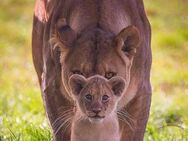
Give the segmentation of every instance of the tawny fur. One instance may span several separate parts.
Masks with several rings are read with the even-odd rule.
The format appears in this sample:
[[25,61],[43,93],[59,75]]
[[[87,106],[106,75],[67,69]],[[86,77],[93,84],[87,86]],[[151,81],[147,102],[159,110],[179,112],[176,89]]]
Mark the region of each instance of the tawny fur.
[[[37,73],[41,88],[44,105],[53,131],[53,137],[55,141],[70,141],[70,128],[65,133],[64,130],[68,126],[61,123],[66,122],[64,118],[59,120],[65,111],[58,109],[61,107],[65,108],[66,106],[70,110],[74,103],[70,93],[70,88],[68,81],[73,74],[78,73],[87,78],[97,74],[103,77],[116,76],[121,76],[127,81],[128,87],[118,104],[118,108],[123,114],[128,113],[134,120],[134,130],[130,129],[130,125],[120,120],[126,120],[126,116],[119,118],[120,125],[121,141],[142,141],[143,139],[150,108],[151,96],[150,74],[151,62],[151,47],[150,49],[151,33],[150,26],[145,13],[143,4],[143,0],[59,0],[36,0],[34,19],[33,23],[32,46],[33,60]],[[58,133],[53,125],[54,121],[58,121]],[[109,74],[113,71],[113,75]]]
[[[78,75],[73,75],[70,79],[70,83],[72,94],[74,98],[76,105],[76,109],[75,113],[71,122],[72,126],[71,127],[71,141],[120,141],[120,131],[117,112],[117,106],[120,99],[124,90],[127,88],[126,83],[123,78],[119,77],[115,77],[109,80],[97,75],[91,77],[87,79],[82,76]],[[86,98],[87,95],[91,96],[91,100],[88,101]],[[105,101],[103,99],[104,95],[108,97]],[[93,110],[100,109],[96,114]],[[93,116],[97,116],[96,115],[103,118],[97,118]]]
[[98,123],[93,123],[91,122],[87,119],[79,119],[81,118],[79,114],[80,113],[76,114],[75,118],[72,122],[71,135],[71,141],[108,141],[120,141],[120,137],[119,126],[118,118],[116,114],[115,112],[114,114],[109,117],[103,120],[102,122]]

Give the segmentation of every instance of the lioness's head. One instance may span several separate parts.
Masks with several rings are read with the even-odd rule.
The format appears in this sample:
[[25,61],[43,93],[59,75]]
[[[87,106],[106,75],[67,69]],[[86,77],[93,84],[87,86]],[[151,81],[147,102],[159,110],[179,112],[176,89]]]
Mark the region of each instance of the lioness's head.
[[87,78],[97,74],[102,76],[106,78],[106,79],[110,79],[115,76],[120,76],[124,78],[128,83],[130,78],[130,70],[134,55],[136,52],[136,48],[139,42],[139,32],[135,26],[129,26],[122,30],[118,35],[114,35],[113,33],[109,32],[97,27],[82,31],[79,33],[75,32],[70,26],[61,24],[61,22],[57,24],[56,31],[55,41],[55,46],[59,46],[61,53],[61,60],[60,58],[62,68],[61,71],[63,86],[69,94],[70,87],[68,83],[69,78],[74,74],[78,74],[82,75]]
[[72,75],[69,81],[69,83],[73,97],[76,102],[77,109],[80,115],[85,118],[90,120],[91,121],[101,121],[105,118],[111,117],[109,116],[114,114],[117,107],[117,104],[123,92],[126,88],[127,87],[126,82],[123,78],[119,77],[115,77],[108,80],[98,75],[93,76],[89,78],[88,79],[80,75],[75,74],[73,75]]

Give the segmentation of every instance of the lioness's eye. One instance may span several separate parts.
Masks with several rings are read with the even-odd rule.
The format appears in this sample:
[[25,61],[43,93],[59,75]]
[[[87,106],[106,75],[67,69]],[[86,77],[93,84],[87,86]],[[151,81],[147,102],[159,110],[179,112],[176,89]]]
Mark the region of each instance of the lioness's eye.
[[103,95],[102,100],[103,102],[107,102],[109,100],[109,96],[107,95]]
[[83,73],[81,71],[77,70],[73,70],[72,73],[74,74],[78,74],[83,75]]
[[91,94],[87,94],[85,97],[86,100],[91,101],[92,101],[93,98]]
[[109,72],[105,74],[105,78],[110,79],[116,75],[117,74],[113,72]]

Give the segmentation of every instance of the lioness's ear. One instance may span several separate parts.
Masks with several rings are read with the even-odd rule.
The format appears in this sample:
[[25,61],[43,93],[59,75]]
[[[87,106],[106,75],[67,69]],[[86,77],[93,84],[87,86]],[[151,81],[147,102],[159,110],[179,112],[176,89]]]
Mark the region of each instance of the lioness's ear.
[[86,84],[87,82],[86,78],[80,75],[76,74],[75,74],[71,76],[69,80],[69,84],[72,94],[76,95],[80,95],[79,94],[83,88]]
[[35,6],[35,10],[34,13],[36,17],[37,17],[39,21],[43,22],[47,22],[48,20],[48,16],[46,7],[47,3],[47,0],[36,0]]
[[140,37],[139,33],[140,34],[138,29],[134,26],[129,26],[127,27],[122,30],[121,31],[116,37],[115,40],[117,49],[120,51],[123,51],[125,54],[126,55],[130,58],[132,58],[136,52],[136,49],[140,41]]
[[114,77],[110,79],[108,83],[110,84],[113,91],[116,96],[121,96],[123,94],[125,87],[125,82],[123,78],[119,77]]

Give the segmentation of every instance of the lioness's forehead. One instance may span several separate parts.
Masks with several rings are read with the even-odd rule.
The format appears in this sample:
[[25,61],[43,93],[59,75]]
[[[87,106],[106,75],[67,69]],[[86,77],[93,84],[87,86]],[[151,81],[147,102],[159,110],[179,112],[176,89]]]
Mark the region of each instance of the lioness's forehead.
[[116,60],[119,59],[114,47],[113,40],[113,35],[112,35],[100,30],[96,31],[92,31],[84,34],[79,37],[75,43],[68,56],[67,57],[69,62],[66,64],[69,64],[70,68],[71,69],[80,70],[84,73],[86,77],[92,76],[93,74],[97,74],[104,75],[105,72],[110,71],[114,71],[115,73],[114,69],[117,68],[115,62],[121,62],[121,60]]

